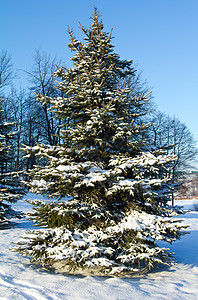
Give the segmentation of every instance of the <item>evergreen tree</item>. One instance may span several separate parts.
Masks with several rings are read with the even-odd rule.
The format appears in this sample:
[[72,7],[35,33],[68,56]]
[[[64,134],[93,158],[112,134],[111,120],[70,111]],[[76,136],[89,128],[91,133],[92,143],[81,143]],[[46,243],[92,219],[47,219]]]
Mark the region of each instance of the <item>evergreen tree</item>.
[[21,198],[24,193],[19,181],[18,177],[18,173],[11,170],[11,163],[10,163],[13,159],[13,153],[11,147],[12,145],[11,140],[15,134],[12,130],[14,124],[12,123],[4,122],[1,107],[2,100],[0,98],[0,229],[8,228],[14,224],[11,219],[14,218],[21,218],[21,213],[16,211],[12,208],[10,203],[15,203]]
[[38,165],[29,173],[32,179],[29,184],[32,192],[47,194],[47,196],[57,199],[48,203],[37,201],[30,202],[34,205],[34,212],[29,216],[37,225],[45,228],[29,232],[23,237],[27,240],[18,243],[15,250],[27,256],[31,256],[33,262],[46,266],[51,266],[59,272],[83,272],[95,274],[110,274],[119,275],[142,271],[160,263],[171,264],[171,254],[156,244],[159,239],[170,243],[180,237],[183,232],[183,228],[180,223],[171,217],[173,213],[168,207],[171,191],[166,172],[166,168],[175,158],[170,155],[166,155],[160,149],[147,147],[144,140],[140,140],[141,133],[148,128],[149,124],[139,124],[140,108],[144,106],[147,101],[147,95],[138,96],[131,99],[129,90],[124,86],[119,88],[118,82],[129,74],[133,75],[132,61],[121,60],[119,56],[113,52],[113,47],[111,43],[111,36],[103,31],[103,24],[96,9],[90,29],[80,26],[85,36],[84,44],[75,38],[73,32],[69,30],[71,41],[69,45],[70,49],[76,53],[73,57],[73,69],[62,68],[53,75],[60,78],[58,89],[63,93],[63,97],[51,98],[40,94],[36,97],[44,103],[50,103],[52,113],[61,121],[60,136],[60,144],[56,146],[48,146],[40,145],[25,148],[28,157],[33,154],[49,162],[46,168]]

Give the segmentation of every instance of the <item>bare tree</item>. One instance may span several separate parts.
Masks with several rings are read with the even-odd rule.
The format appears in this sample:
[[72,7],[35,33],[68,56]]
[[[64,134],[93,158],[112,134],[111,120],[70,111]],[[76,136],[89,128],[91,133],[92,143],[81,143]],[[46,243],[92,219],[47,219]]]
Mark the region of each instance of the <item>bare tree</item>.
[[15,75],[13,71],[13,64],[11,60],[11,57],[6,50],[3,50],[0,55],[0,90],[1,90],[6,86],[10,84],[12,79],[15,78]]
[[[153,111],[152,116],[152,125],[149,130],[149,137],[148,141],[150,145],[154,145],[156,147],[160,147],[167,151],[167,155],[169,153],[175,154],[176,158],[172,163],[169,170],[169,175],[171,178],[174,187],[179,178],[181,182],[182,171],[187,170],[191,168],[195,168],[194,166],[197,160],[198,152],[196,141],[187,126],[178,119],[174,117],[169,116],[164,113],[157,111]],[[174,188],[172,194],[172,205],[174,205]]]
[[5,103],[7,103],[7,108],[6,106],[7,111],[7,115],[9,115],[9,117],[10,121],[15,122],[15,127],[16,133],[15,138],[16,158],[16,169],[21,169],[22,167],[22,159],[20,149],[23,137],[25,130],[24,125],[25,115],[25,104],[26,96],[25,91],[24,89],[20,89],[18,93],[17,90],[12,87],[11,92],[5,100]]
[[196,145],[196,141],[187,126],[178,119],[174,117],[170,117],[164,113],[158,111],[153,113],[152,124],[150,131],[150,138],[149,143],[150,143],[156,146],[161,146],[166,147],[168,152],[172,151],[173,154],[177,156],[177,158],[174,163],[172,171],[177,172],[192,168],[196,161],[198,153],[198,150]]
[[20,89],[18,93],[15,88],[12,87],[11,91],[4,99],[3,104],[2,102],[3,107],[4,119],[7,122],[12,122],[14,126],[13,130],[15,131],[15,135],[14,135],[12,148],[15,152],[12,158],[13,162],[13,167],[16,169],[21,169],[22,167],[22,159],[20,151],[21,143],[22,143],[23,135],[25,131],[24,125],[25,113],[25,99],[26,95],[24,90]]
[[[54,71],[57,69],[57,65],[60,64],[60,60],[58,63],[56,57],[52,59],[45,53],[35,49],[34,57],[34,63],[31,71],[27,72],[31,85],[30,89],[32,97],[35,96],[32,94],[36,91],[39,95],[41,92],[43,96],[53,97],[58,96],[59,92],[55,87],[55,80],[53,76]],[[58,129],[56,120],[53,118],[53,114],[49,109],[49,103],[42,104],[40,102],[40,109],[41,109],[40,113],[41,117],[40,121],[40,125],[42,128],[41,134],[42,134],[43,141],[48,143],[51,145],[55,145],[57,142],[56,134]]]

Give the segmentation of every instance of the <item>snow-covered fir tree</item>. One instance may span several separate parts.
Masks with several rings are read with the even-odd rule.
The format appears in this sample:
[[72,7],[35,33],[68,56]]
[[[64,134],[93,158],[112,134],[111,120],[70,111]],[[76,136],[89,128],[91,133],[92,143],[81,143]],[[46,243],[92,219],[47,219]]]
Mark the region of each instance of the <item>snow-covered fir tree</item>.
[[146,146],[146,142],[140,139],[142,131],[146,130],[149,124],[139,124],[138,120],[140,108],[144,106],[147,101],[147,96],[129,98],[129,91],[125,86],[119,88],[118,82],[129,74],[133,74],[132,61],[121,60],[119,55],[115,54],[111,42],[111,34],[104,33],[102,21],[96,8],[90,28],[80,27],[85,37],[83,43],[76,39],[72,31],[68,29],[70,37],[70,49],[76,52],[72,58],[73,66],[70,70],[63,67],[53,74],[60,79],[57,87],[62,93],[63,97],[53,98],[37,95],[38,100],[51,105],[51,110],[60,121],[61,125],[59,138],[61,143],[56,146],[38,145],[34,147],[25,147],[26,155],[34,154],[41,159],[48,162],[47,166],[38,165],[30,172],[31,180],[29,184],[32,192],[46,194],[55,200],[49,202],[33,201],[34,211],[30,216],[34,223],[44,228],[28,232],[14,249],[27,256],[35,263],[55,268],[57,272],[122,275],[147,270],[157,264],[171,264],[171,253],[157,245],[157,241],[165,241],[171,243],[180,237],[184,230],[179,221],[171,217],[173,213],[169,208],[168,203],[170,199],[171,189],[167,175],[167,167],[175,158],[170,155],[166,155],[159,149]]
[[18,178],[18,173],[11,168],[11,161],[13,161],[13,157],[12,145],[11,141],[16,133],[13,130],[14,123],[5,122],[3,116],[3,111],[1,108],[2,101],[0,98],[0,229],[4,229],[9,227],[13,225],[14,223],[12,219],[21,217],[21,212],[15,211],[12,207],[12,203],[16,203],[20,199],[24,193],[24,190]]

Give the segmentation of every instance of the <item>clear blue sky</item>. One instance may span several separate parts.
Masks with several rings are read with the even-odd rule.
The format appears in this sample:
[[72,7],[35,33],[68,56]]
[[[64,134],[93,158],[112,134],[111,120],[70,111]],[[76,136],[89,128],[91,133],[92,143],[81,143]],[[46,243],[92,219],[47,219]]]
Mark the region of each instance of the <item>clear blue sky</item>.
[[[12,57],[16,69],[30,70],[33,62],[32,56],[35,49],[40,49],[51,55],[63,59],[67,67],[71,66],[69,60],[72,54],[67,47],[69,40],[67,32],[67,25],[73,28],[77,37],[81,38],[78,22],[86,26],[90,26],[90,18],[93,13],[94,5],[98,8],[102,16],[105,28],[108,32],[113,28],[115,51],[124,59],[133,59],[135,64],[138,63],[138,68],[143,70],[143,78],[147,80],[152,89],[155,100],[160,110],[178,118],[188,126],[194,136],[198,141],[198,95],[197,91],[198,79],[198,0],[80,0],[2,0],[0,14],[0,51],[5,48]],[[23,73],[21,71],[21,86],[25,84]]]

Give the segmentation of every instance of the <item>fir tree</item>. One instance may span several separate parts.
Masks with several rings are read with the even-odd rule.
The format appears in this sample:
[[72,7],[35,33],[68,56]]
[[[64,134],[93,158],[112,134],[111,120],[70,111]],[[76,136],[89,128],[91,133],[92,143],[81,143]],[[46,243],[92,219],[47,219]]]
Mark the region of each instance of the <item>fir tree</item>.
[[[55,72],[54,76],[60,78],[57,88],[62,92],[63,97],[53,98],[37,95],[37,99],[51,105],[51,110],[60,121],[61,125],[59,138],[61,143],[57,146],[48,146],[40,145],[24,148],[28,156],[34,154],[48,162],[46,168],[38,165],[29,173],[32,179],[29,184],[32,192],[47,194],[57,200],[46,203],[38,201],[31,202],[34,206],[35,211],[30,216],[37,226],[42,226],[46,228],[28,232],[24,237],[26,241],[19,242],[15,249],[24,255],[31,256],[33,262],[46,266],[53,266],[59,272],[83,272],[95,274],[106,274],[121,275],[149,269],[156,264],[171,264],[171,254],[156,244],[159,239],[170,243],[180,237],[183,232],[180,223],[171,217],[172,213],[168,206],[171,190],[167,176],[166,168],[175,158],[170,155],[166,155],[159,149],[146,146],[145,141],[139,139],[142,132],[148,128],[149,124],[139,124],[140,110],[147,101],[147,94],[140,97],[129,98],[130,91],[124,86],[119,88],[119,80],[123,79],[129,74],[134,74],[132,61],[121,60],[119,56],[113,52],[113,47],[111,43],[111,35],[103,32],[103,24],[98,13],[95,8],[92,25],[87,29],[81,25],[81,29],[85,36],[83,43],[76,39],[72,31],[68,29],[71,41],[69,47],[75,53],[72,59],[74,68],[67,69],[63,67]],[[64,200],[64,196],[71,197]]]
[[11,166],[9,162],[13,160],[12,154],[13,155],[12,149],[12,145],[11,141],[15,134],[12,130],[14,123],[3,122],[3,110],[1,110],[1,105],[2,101],[0,98],[0,229],[8,228],[14,224],[11,219],[16,218],[21,218],[21,213],[16,211],[12,208],[11,203],[15,203],[21,198],[24,193],[23,189],[18,178],[18,173],[11,170]]

